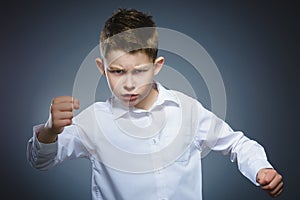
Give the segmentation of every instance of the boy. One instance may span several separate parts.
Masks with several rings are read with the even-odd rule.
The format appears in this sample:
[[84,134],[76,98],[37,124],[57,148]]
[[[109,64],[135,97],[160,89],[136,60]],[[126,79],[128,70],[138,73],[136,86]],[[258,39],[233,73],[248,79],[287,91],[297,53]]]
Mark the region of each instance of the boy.
[[[45,124],[34,127],[34,136],[29,140],[27,154],[30,164],[37,169],[46,170],[60,163],[66,159],[84,157],[90,159],[92,164],[92,195],[93,199],[186,199],[202,199],[201,182],[201,153],[206,147],[230,155],[232,161],[237,160],[240,171],[255,184],[259,185],[273,197],[278,196],[283,190],[282,176],[276,172],[267,160],[264,150],[260,145],[244,136],[242,132],[235,132],[225,123],[203,107],[199,102],[176,91],[168,90],[153,80],[154,75],[158,74],[164,63],[164,57],[157,57],[157,34],[152,17],[133,9],[121,9],[108,19],[101,33],[100,44],[102,57],[95,60],[100,71],[107,79],[113,97],[104,102],[97,102],[89,107],[73,119],[73,110],[79,108],[79,100],[69,96],[56,97],[52,100],[49,119]],[[215,142],[210,141],[208,136],[212,130],[218,133]],[[166,153],[165,149],[172,149]],[[113,147],[109,146],[113,142]]]

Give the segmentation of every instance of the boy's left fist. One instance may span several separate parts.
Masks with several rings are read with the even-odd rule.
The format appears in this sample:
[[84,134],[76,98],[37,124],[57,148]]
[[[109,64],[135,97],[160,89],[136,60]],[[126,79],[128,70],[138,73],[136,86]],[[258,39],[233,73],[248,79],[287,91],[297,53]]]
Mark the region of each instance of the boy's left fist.
[[264,168],[260,170],[259,171],[257,174],[256,180],[260,185],[262,189],[268,192],[271,196],[276,197],[280,195],[282,193],[283,189],[283,184],[282,177],[276,170],[268,168]]

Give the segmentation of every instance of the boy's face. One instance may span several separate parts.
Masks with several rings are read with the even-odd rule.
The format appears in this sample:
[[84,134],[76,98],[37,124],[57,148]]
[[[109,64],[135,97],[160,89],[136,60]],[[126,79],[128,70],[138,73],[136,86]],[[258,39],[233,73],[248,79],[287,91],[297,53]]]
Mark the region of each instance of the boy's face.
[[127,53],[123,51],[119,50],[114,51],[110,52],[105,60],[98,59],[96,60],[98,67],[102,74],[106,76],[108,81],[108,84],[115,97],[117,97],[121,102],[123,104],[130,107],[134,106],[140,108],[145,109],[149,109],[152,105],[157,97],[157,93],[153,87],[153,78],[160,70],[164,62],[164,58],[162,57],[157,58],[154,62],[150,59],[148,55],[140,51],[133,53]]

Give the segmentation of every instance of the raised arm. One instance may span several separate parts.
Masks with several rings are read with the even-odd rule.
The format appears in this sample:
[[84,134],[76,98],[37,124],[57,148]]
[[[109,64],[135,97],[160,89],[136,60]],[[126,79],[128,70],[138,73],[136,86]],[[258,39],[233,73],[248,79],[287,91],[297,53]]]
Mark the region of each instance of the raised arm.
[[35,168],[42,170],[46,170],[52,167],[61,162],[67,158],[71,159],[72,158],[88,156],[89,155],[81,141],[78,136],[80,133],[80,129],[76,125],[72,125],[73,114],[73,110],[79,108],[79,100],[73,100],[73,98],[69,96],[61,96],[53,99],[50,108],[50,112],[49,117],[46,123],[34,127],[33,133],[33,137],[28,141],[27,148],[27,158],[30,164]]

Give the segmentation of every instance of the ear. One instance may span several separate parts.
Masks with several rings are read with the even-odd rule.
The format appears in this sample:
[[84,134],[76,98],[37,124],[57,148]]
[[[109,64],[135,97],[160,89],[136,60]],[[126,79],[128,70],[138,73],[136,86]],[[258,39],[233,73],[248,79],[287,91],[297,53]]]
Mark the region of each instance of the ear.
[[98,58],[96,58],[96,61],[95,59],[97,66],[97,67],[101,73],[101,74],[105,76],[106,75],[105,70],[104,63],[102,59]]
[[159,57],[155,59],[154,64],[155,69],[154,70],[154,75],[157,75],[160,71],[164,63],[164,57]]

